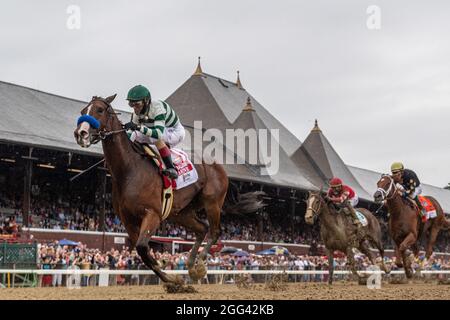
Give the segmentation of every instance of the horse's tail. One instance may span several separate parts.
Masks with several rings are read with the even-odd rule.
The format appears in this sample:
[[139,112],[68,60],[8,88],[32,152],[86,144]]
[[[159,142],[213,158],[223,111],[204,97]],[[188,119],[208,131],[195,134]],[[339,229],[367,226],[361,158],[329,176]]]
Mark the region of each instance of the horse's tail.
[[266,206],[261,198],[263,196],[267,194],[262,191],[257,191],[244,193],[240,193],[236,185],[232,183],[230,183],[223,208],[224,213],[231,214],[246,214],[253,213]]

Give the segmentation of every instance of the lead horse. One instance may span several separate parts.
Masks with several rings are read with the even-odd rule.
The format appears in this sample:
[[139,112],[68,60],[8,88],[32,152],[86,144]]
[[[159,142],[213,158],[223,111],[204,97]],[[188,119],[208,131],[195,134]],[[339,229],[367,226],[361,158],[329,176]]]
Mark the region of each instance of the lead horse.
[[334,265],[334,251],[338,250],[346,254],[353,274],[358,276],[354,258],[353,248],[359,249],[363,253],[370,259],[373,265],[376,265],[375,257],[368,247],[367,240],[378,249],[381,257],[381,269],[387,273],[389,272],[384,263],[384,251],[382,243],[381,229],[378,221],[370,211],[362,208],[356,209],[366,217],[368,224],[362,228],[362,235],[357,235],[355,231],[355,227],[348,217],[344,214],[336,211],[333,204],[328,203],[321,194],[321,192],[309,192],[309,196],[307,200],[307,208],[305,216],[305,221],[309,224],[314,224],[315,219],[318,218],[320,222],[320,234],[323,242],[326,248],[328,259],[329,277],[328,282],[331,286],[333,279]]
[[[111,105],[116,95],[107,98],[93,97],[89,104],[82,109],[80,119],[74,134],[76,140],[79,145],[86,148],[101,140],[106,163],[112,177],[112,200],[115,213],[119,215],[132,243],[136,248],[144,263],[155,272],[158,277],[165,282],[179,284],[184,281],[179,277],[164,273],[155,258],[149,254],[149,240],[158,228],[162,220],[162,202],[161,198],[163,183],[157,167],[146,158],[134,151],[132,144]],[[195,166],[199,176],[198,181],[182,189],[174,191],[174,197],[173,206],[168,219],[195,233],[196,239],[187,263],[190,277],[194,280],[200,279],[207,273],[203,262],[212,245],[216,243],[220,234],[220,218],[228,187],[228,177],[222,165],[216,163],[208,164],[203,162]],[[200,254],[196,263],[197,253],[208,232],[208,240],[206,246]],[[198,218],[196,213],[201,210],[205,210],[208,223]]]
[[413,274],[411,266],[411,261],[407,255],[407,249],[412,248],[416,257],[419,252],[418,242],[423,234],[428,234],[426,249],[426,257],[427,259],[432,255],[435,242],[438,234],[441,229],[449,229],[450,223],[445,217],[442,208],[436,199],[432,197],[427,197],[433,204],[437,213],[437,217],[429,220],[424,224],[420,219],[419,210],[411,201],[402,197],[400,190],[390,175],[383,175],[377,183],[378,190],[374,193],[374,202],[381,203],[385,201],[388,209],[389,215],[388,227],[389,233],[395,244],[396,260],[397,267],[404,267],[407,278],[411,278]]

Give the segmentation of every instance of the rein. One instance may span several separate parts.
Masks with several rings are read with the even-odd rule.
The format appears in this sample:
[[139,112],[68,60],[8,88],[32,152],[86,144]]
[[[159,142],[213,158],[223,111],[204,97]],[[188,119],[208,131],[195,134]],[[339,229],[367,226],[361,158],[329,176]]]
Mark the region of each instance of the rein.
[[[389,178],[390,182],[390,184],[388,190],[386,190],[382,188],[379,187],[377,190],[378,191],[381,193],[384,200],[390,200],[394,198],[397,192],[397,187],[393,179],[388,175],[383,176]],[[389,196],[392,190],[393,187],[393,191],[394,191],[390,197]]]
[[[308,205],[307,210],[311,210],[315,216],[316,215],[317,215],[321,208],[322,204],[322,200],[320,195],[316,196],[318,197],[318,202],[317,200],[318,205],[317,208],[313,208],[313,205]],[[313,203],[316,203],[316,201],[313,201]]]

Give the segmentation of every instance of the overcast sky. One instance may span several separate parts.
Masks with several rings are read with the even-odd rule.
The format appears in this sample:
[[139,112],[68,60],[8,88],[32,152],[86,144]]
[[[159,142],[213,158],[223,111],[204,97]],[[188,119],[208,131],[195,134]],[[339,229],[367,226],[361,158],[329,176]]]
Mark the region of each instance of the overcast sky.
[[[240,0],[214,1],[209,0],[119,1],[44,1],[2,0],[0,6],[0,80],[11,82],[81,100],[87,100],[94,95],[119,94],[115,107],[126,107],[125,95],[130,86],[139,83],[148,85],[154,97],[164,99],[177,89],[194,71],[198,56],[202,56],[202,67],[205,72],[233,81],[239,68],[243,85],[252,95],[301,140],[305,139],[317,117],[321,129],[347,164],[387,173],[392,161],[402,161],[417,172],[423,182],[443,186],[450,182],[450,145],[449,141],[450,103],[450,1],[368,1],[362,0],[342,1],[282,1]],[[66,25],[69,15],[67,9],[69,5],[78,5],[81,10],[81,29],[69,30]],[[380,30],[371,30],[366,26],[370,15],[366,11],[371,4],[380,7]]]

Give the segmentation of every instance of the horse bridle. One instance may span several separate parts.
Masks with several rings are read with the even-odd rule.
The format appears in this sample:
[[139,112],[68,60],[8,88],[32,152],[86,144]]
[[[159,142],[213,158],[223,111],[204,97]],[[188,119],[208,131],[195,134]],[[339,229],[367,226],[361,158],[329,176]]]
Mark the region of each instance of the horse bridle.
[[[390,182],[390,184],[388,190],[386,190],[383,188],[377,188],[377,192],[378,191],[382,194],[383,200],[390,200],[395,196],[397,189],[396,183],[395,183],[393,178],[389,175],[383,175],[383,179],[385,177],[389,178]],[[389,198],[389,194],[390,194],[393,189],[393,192],[391,196]]]
[[313,213],[315,217],[319,212],[321,208],[322,204],[322,200],[320,194],[316,195],[317,194],[313,194],[314,197],[317,197],[318,200],[317,201],[313,201],[313,203],[318,203],[318,204],[317,208],[313,208],[313,205],[308,204],[307,210],[311,210]]
[[[98,130],[97,134],[96,132],[91,135],[95,138],[91,142],[91,144],[95,144],[99,142],[100,140],[104,140],[108,137],[114,134],[126,131],[126,129],[124,129],[108,131],[105,129],[101,130]],[[104,99],[103,98],[94,96],[87,106],[84,109],[86,108],[94,102],[96,101],[100,101],[107,105],[105,112],[107,112],[110,114],[118,114],[113,109],[110,103]],[[109,116],[107,122],[105,125],[105,127],[109,124],[110,118]],[[109,111],[111,108],[112,112]],[[93,116],[87,115],[91,117]]]

